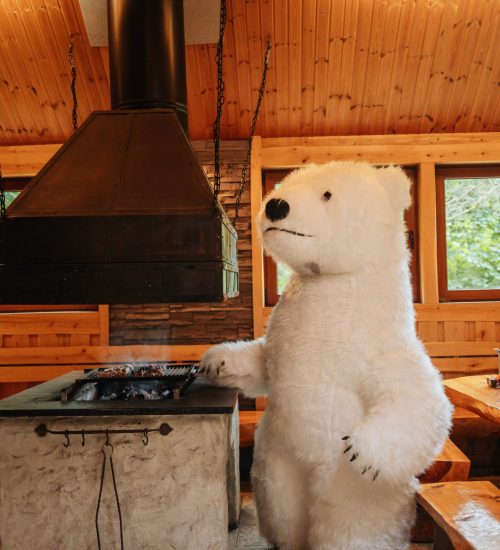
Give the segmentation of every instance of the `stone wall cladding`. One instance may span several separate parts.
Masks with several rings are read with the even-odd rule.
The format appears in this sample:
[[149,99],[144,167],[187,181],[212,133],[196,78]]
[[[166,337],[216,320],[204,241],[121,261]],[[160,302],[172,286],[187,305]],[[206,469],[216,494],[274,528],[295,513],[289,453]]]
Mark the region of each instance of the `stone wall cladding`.
[[[127,305],[114,305],[110,307],[110,344],[115,345],[152,344],[180,344],[213,343],[253,338],[251,240],[250,195],[250,186],[248,181],[242,198],[236,227],[238,234],[239,296],[221,303],[161,304]],[[242,166],[247,150],[247,141],[223,141],[221,145],[221,184],[220,201],[230,219],[234,219],[235,203],[240,184]],[[193,141],[192,146],[212,182],[213,176],[213,143],[209,141]]]

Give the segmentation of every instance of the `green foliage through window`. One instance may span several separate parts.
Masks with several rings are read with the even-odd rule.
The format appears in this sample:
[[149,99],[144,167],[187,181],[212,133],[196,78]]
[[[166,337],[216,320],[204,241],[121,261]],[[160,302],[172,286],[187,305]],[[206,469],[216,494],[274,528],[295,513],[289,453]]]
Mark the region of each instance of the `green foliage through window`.
[[453,290],[480,289],[500,289],[500,178],[471,178],[465,179],[445,178],[445,201],[448,289]]
[[19,195],[20,191],[7,191],[6,193],[5,191],[6,207],[7,209],[9,206],[18,195]]

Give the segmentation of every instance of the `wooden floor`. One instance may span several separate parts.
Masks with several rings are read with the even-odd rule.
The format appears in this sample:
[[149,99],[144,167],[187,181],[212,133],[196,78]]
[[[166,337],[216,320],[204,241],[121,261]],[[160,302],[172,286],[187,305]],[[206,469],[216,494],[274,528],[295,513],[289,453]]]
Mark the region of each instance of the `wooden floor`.
[[[242,505],[240,525],[238,529],[233,530],[230,534],[229,545],[229,550],[270,550],[271,548],[261,536],[258,531],[256,511],[252,493],[246,492],[242,492]],[[431,550],[433,545],[419,544],[412,544],[409,550]]]

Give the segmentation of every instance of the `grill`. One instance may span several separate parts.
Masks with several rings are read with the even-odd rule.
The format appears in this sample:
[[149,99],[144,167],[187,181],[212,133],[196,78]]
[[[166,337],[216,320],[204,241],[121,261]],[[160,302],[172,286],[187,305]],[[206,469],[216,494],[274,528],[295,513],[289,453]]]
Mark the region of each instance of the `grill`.
[[196,364],[164,362],[155,362],[153,363],[130,363],[94,369],[85,373],[81,378],[77,379],[69,386],[61,390],[60,397],[62,402],[75,401],[120,401],[177,399],[181,397],[196,377],[199,369]]

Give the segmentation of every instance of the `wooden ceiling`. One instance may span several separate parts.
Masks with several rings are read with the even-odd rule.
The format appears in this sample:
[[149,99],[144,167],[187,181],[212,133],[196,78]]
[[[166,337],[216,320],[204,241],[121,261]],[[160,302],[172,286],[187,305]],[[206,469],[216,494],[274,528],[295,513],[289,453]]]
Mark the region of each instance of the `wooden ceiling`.
[[[273,45],[267,88],[256,133],[265,136],[349,135],[403,133],[500,131],[499,87],[500,83],[500,0],[228,0],[228,19],[224,62],[226,97],[221,133],[225,140],[247,137],[261,75],[266,36],[270,36]],[[92,110],[109,108],[107,50],[90,47],[77,0],[0,0],[0,145],[62,142],[72,134],[70,76],[67,56],[70,36],[74,38],[76,63],[78,71],[77,88],[79,121],[85,119]],[[210,139],[215,109],[216,85],[215,44],[186,47],[191,138]]]

